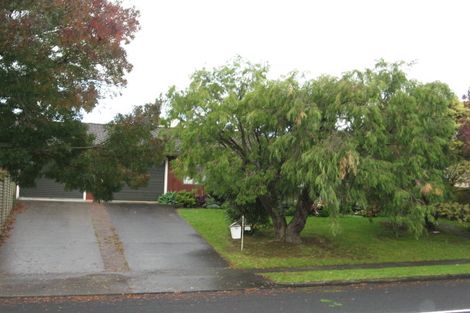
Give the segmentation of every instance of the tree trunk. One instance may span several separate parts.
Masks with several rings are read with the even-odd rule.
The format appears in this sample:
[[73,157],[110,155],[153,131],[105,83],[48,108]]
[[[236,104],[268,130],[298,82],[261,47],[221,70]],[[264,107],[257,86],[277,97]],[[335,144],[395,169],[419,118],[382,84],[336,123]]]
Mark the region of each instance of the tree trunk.
[[307,190],[303,189],[300,194],[298,198],[297,204],[297,208],[294,214],[294,216],[290,223],[287,225],[285,238],[285,242],[296,244],[301,243],[301,239],[300,234],[304,228],[306,224],[308,216],[312,209],[313,202],[310,197]]
[[287,221],[283,215],[279,214],[274,207],[274,201],[269,197],[263,197],[260,201],[262,205],[268,214],[271,218],[273,224],[273,228],[275,235],[276,240],[281,241],[285,241],[287,225]]
[[430,220],[428,216],[426,215],[424,219],[424,224],[427,231],[430,232],[436,231],[437,229],[436,225],[432,222]]
[[273,201],[268,196],[260,200],[265,209],[271,217],[276,240],[289,243],[297,244],[301,243],[300,233],[304,229],[308,216],[312,209],[313,203],[309,195],[308,190],[303,189],[299,195],[297,203],[297,208],[294,214],[294,217],[288,225],[285,217],[275,210]]
[[276,240],[285,242],[284,241],[286,240],[286,236],[287,224],[285,217],[279,214],[273,209],[272,208],[271,218],[272,218],[274,233],[275,231],[275,236]]

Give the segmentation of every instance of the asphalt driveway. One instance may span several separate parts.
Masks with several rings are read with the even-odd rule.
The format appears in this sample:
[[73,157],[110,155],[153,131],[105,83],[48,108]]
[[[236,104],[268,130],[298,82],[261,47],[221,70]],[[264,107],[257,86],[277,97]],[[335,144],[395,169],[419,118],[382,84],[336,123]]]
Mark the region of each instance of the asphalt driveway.
[[7,239],[0,248],[0,296],[14,296],[98,294],[208,290],[225,290],[260,286],[265,282],[252,274],[230,269],[227,264],[172,208],[150,204],[127,204],[117,203],[99,204],[64,202],[24,201],[26,209],[18,215],[13,229]]
[[75,203],[45,202],[25,202],[26,209],[18,215],[10,236],[0,248],[0,273],[4,273],[19,275],[27,274],[68,273],[98,273],[103,271],[103,265],[91,222],[87,205]]
[[189,270],[193,271],[206,268],[226,268],[227,264],[186,222],[179,217],[173,208],[147,204],[107,204],[106,207],[111,217],[112,222],[117,231],[123,244],[129,266],[134,271]]

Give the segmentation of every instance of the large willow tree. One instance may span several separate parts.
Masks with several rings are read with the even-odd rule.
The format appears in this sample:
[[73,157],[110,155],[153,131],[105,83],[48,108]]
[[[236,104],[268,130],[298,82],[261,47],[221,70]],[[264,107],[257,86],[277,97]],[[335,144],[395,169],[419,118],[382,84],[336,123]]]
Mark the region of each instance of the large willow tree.
[[[180,153],[175,165],[180,174],[195,177],[204,183],[207,191],[230,200],[233,205],[263,212],[271,218],[277,240],[295,243],[300,242],[300,234],[313,208],[320,205],[329,210],[332,215],[351,207],[379,210],[396,221],[405,223],[418,233],[422,231],[427,206],[445,193],[442,170],[447,164],[448,142],[456,130],[451,113],[456,99],[447,86],[440,83],[422,84],[408,79],[398,64],[379,63],[373,70],[350,72],[339,78],[326,76],[304,83],[295,73],[279,80],[267,79],[268,68],[239,60],[212,70],[200,70],[195,73],[188,88],[180,91],[171,88],[167,99],[170,106],[170,119],[177,121],[176,131]],[[283,205],[288,199],[295,199],[295,216],[288,222],[284,214]]]

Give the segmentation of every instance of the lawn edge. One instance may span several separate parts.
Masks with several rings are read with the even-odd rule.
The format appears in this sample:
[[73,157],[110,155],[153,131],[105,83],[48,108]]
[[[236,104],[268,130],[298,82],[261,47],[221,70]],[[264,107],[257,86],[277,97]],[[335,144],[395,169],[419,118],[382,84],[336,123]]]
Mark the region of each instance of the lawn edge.
[[290,283],[279,283],[272,280],[262,275],[262,277],[270,282],[274,285],[280,288],[292,287],[293,288],[311,287],[326,286],[344,286],[366,284],[373,284],[396,283],[428,281],[456,280],[454,279],[470,279],[470,273],[466,274],[449,274],[437,275],[417,276],[413,276],[397,278],[370,279],[354,280],[342,280],[322,281],[299,283],[294,282]]
[[470,264],[470,259],[440,259],[438,260],[408,261],[396,262],[368,263],[361,263],[322,265],[299,267],[280,267],[248,268],[239,268],[247,271],[257,273],[268,273],[291,272],[321,271],[326,270],[372,269],[378,269],[394,267],[419,267],[424,266],[445,265],[449,265]]

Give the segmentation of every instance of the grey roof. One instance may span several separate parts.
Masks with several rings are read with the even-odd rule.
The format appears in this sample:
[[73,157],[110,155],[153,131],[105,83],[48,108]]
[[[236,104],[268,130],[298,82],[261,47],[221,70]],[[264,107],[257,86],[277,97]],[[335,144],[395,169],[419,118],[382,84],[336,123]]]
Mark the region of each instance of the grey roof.
[[[88,130],[88,133],[93,134],[95,137],[94,144],[98,145],[102,143],[107,139],[108,133],[106,128],[106,124],[90,123],[83,123],[87,126]],[[159,127],[159,129],[152,131],[152,135],[156,137],[157,136],[161,133],[164,128],[163,127]],[[172,141],[175,142],[176,150],[179,150],[180,142],[180,141],[172,136]],[[176,155],[179,154],[175,152],[171,152],[167,151],[168,155]]]
[[104,142],[106,140],[107,136],[107,131],[105,127],[105,124],[89,123],[84,123],[87,127],[89,133],[94,135],[95,139],[94,143],[96,144],[100,144]]

